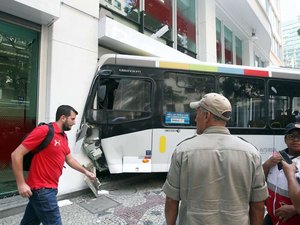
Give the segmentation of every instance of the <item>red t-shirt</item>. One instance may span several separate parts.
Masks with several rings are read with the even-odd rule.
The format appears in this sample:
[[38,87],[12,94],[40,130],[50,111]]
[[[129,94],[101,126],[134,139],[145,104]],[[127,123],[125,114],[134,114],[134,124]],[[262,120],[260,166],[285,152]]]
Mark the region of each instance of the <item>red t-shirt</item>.
[[[289,219],[285,222],[283,222],[280,220],[274,214],[275,209],[277,209],[281,207],[281,205],[285,204],[288,205],[292,205],[290,198],[283,196],[277,193],[277,194],[272,190],[269,188],[268,187],[269,195],[269,196],[266,201],[267,210],[274,225],[299,225],[300,223],[300,215],[298,214],[295,215]],[[275,205],[274,203],[274,199],[276,198]]]
[[[26,179],[26,183],[30,186],[31,189],[48,188],[57,188],[58,186],[59,177],[61,176],[66,156],[70,154],[70,150],[68,146],[68,141],[65,133],[60,130],[56,123],[53,123],[54,131],[54,136],[52,140],[49,145],[38,153],[33,157],[28,175]],[[26,138],[21,144],[30,150],[34,150],[42,141],[48,133],[48,125],[43,125],[35,128]]]

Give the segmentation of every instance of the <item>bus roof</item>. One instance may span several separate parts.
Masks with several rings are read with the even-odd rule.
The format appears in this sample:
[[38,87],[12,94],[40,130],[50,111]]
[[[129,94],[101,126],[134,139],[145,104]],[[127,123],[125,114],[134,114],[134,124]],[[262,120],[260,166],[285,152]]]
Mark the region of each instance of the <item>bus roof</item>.
[[202,62],[198,60],[183,60],[160,58],[156,57],[140,56],[129,55],[115,54],[107,54],[102,56],[99,62],[100,65],[107,64],[123,65],[155,68],[174,69],[197,71],[212,72],[230,74],[242,75],[246,76],[267,77],[271,77],[293,79],[300,79],[300,70],[295,69],[279,68],[275,68],[269,67],[265,68],[245,66],[227,64],[211,63]]

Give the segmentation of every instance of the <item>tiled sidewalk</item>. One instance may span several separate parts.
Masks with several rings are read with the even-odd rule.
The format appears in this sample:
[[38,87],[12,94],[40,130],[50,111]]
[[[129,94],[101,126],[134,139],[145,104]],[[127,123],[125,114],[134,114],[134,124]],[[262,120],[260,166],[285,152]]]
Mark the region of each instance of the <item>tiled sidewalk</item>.
[[[106,194],[102,195],[97,198],[90,192],[73,198],[65,199],[58,203],[63,204],[60,209],[63,222],[63,225],[120,225],[166,225],[164,215],[164,206],[165,196],[161,189],[163,183],[163,179],[143,179],[137,181],[121,185],[115,186],[105,190]],[[18,214],[0,219],[0,225],[17,225],[21,220],[23,213]]]

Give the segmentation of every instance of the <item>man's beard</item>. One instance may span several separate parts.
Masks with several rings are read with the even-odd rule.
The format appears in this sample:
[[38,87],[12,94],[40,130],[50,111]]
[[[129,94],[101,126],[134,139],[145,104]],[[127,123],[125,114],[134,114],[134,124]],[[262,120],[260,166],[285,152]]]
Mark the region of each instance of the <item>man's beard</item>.
[[71,127],[67,126],[67,123],[64,123],[62,127],[63,129],[63,131],[67,131],[71,130]]

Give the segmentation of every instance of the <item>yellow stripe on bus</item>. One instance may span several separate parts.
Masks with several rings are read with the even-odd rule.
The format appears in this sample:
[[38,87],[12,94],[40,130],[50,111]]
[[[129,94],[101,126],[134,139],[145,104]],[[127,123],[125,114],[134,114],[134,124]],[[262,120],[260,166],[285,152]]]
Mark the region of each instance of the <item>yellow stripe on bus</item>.
[[159,152],[161,153],[165,153],[166,151],[166,136],[160,136],[159,145]]
[[200,71],[218,72],[218,67],[214,66],[201,65],[193,64],[178,63],[170,62],[165,62],[161,61],[160,63],[159,61],[159,67],[162,68],[179,69],[191,70]]
[[217,72],[218,72],[218,68],[215,66],[211,66],[201,65],[191,64],[190,66],[190,70],[202,71]]
[[189,64],[180,63],[166,62],[159,62],[159,67],[163,68],[178,69],[182,69],[189,70]]

